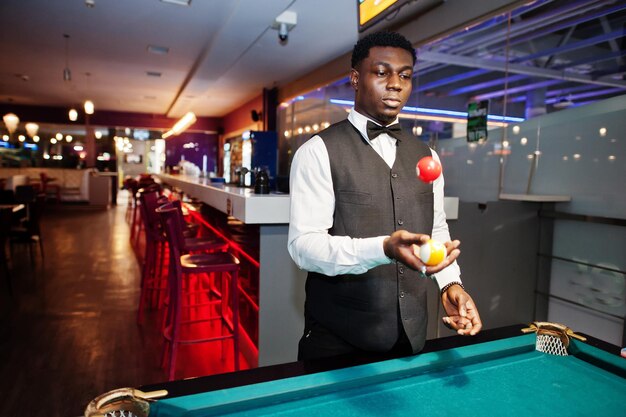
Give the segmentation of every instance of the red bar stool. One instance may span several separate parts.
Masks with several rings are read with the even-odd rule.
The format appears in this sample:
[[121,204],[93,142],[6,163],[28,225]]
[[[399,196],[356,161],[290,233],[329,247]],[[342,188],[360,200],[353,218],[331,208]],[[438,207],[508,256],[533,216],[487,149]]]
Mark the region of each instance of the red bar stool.
[[129,194],[125,216],[125,220],[130,225],[131,221],[133,209],[133,204],[134,200],[132,196],[134,192],[133,189],[138,190],[137,186],[138,182],[132,178],[128,177],[123,180],[123,189],[127,190]]
[[[233,339],[234,368],[239,371],[239,329],[238,306],[238,282],[239,260],[231,254],[226,252],[202,254],[183,254],[185,247],[185,240],[182,233],[183,227],[179,210],[173,204],[168,203],[157,209],[165,229],[170,249],[169,285],[170,291],[168,310],[165,329],[163,333],[166,342],[163,352],[163,365],[169,358],[168,376],[169,380],[173,380],[175,375],[177,352],[180,344],[192,344],[221,341]],[[188,279],[192,274],[197,276],[202,274],[215,276],[221,282],[217,299],[211,299],[211,288],[205,289],[208,300],[195,304],[190,303],[192,299],[187,292],[191,286]],[[201,337],[186,337],[182,335],[183,327],[188,328],[198,323],[215,321],[219,321],[220,327],[220,334]],[[192,318],[189,309],[196,307],[204,307],[209,305],[214,306],[217,314],[202,318]],[[188,302],[184,304],[183,298],[189,298]],[[188,313],[183,318],[183,308]],[[226,335],[222,330],[224,326],[227,330]]]
[[166,274],[163,274],[166,244],[167,243],[165,235],[162,229],[160,219],[154,210],[167,201],[162,201],[158,191],[153,191],[149,192],[145,190],[139,194],[141,203],[141,214],[145,225],[144,229],[145,235],[145,248],[141,273],[141,286],[140,299],[137,314],[137,321],[139,324],[143,323],[143,316],[146,302],[151,299],[151,306],[161,308],[167,289],[167,279]]
[[[145,306],[148,300],[152,300],[151,306],[160,308],[165,301],[165,295],[168,287],[166,276],[163,272],[166,246],[167,242],[161,220],[156,212],[158,207],[169,202],[167,198],[163,196],[154,188],[149,187],[138,191],[141,212],[145,234],[145,249],[142,268],[140,300],[137,315],[137,323],[142,324]],[[228,250],[228,242],[216,237],[186,237],[197,235],[197,225],[190,226],[186,224],[182,231],[184,238],[184,252],[224,252]],[[180,222],[184,223],[180,202],[175,201],[170,203],[178,212]]]
[[137,194],[140,189],[156,188],[160,190],[160,187],[149,174],[140,174],[139,180],[129,180],[129,190],[131,193],[132,204],[130,218],[130,224],[131,232],[130,236],[131,242],[136,242],[138,236],[143,226],[141,219],[139,205],[139,195]]
[[131,226],[131,240],[136,248],[138,247],[140,234],[145,227],[142,214],[140,194],[143,192],[150,192],[154,191],[161,192],[161,186],[156,183],[145,184],[142,186],[141,182],[137,183],[137,188],[134,194],[134,203]]

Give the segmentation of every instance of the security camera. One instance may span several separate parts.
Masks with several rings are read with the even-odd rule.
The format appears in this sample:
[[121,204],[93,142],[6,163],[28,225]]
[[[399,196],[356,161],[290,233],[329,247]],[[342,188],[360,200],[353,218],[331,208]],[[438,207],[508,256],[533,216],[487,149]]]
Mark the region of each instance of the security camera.
[[278,31],[279,42],[284,45],[287,43],[290,31],[296,26],[297,22],[297,13],[292,11],[285,11],[278,16],[277,16],[271,27]]
[[279,41],[282,43],[287,41],[289,32],[288,28],[286,23],[280,23],[279,29],[278,32]]

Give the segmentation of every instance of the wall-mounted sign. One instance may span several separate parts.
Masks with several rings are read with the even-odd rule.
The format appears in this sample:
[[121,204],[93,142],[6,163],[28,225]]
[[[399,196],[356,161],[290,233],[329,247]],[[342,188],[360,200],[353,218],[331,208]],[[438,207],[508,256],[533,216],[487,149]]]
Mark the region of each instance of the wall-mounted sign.
[[489,102],[487,99],[479,102],[473,102],[468,104],[467,136],[467,142],[482,142],[487,140],[487,121]]

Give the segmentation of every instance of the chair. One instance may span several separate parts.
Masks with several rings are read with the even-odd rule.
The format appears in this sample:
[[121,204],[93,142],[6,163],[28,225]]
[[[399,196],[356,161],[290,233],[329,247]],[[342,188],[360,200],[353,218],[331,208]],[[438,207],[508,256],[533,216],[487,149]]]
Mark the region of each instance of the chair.
[[61,186],[58,184],[51,184],[56,179],[50,177],[44,172],[40,172],[41,191],[47,199],[50,195],[54,197],[56,204],[60,203],[61,199]]
[[6,247],[6,243],[8,239],[12,220],[12,216],[13,214],[11,208],[0,208],[0,261],[6,281],[9,294],[12,294],[12,287],[10,270],[8,265],[9,259],[7,256]]
[[29,180],[27,175],[23,175],[19,174],[20,175],[14,175],[8,178],[5,183],[4,188],[6,190],[8,190],[15,191],[18,186],[23,185],[27,185]]
[[11,227],[9,234],[9,239],[12,247],[15,244],[28,244],[30,254],[31,262],[34,263],[34,259],[33,246],[38,243],[41,256],[44,260],[44,253],[43,240],[40,225],[40,219],[42,211],[43,197],[38,194],[34,186],[30,185],[23,185],[16,187],[15,198],[17,203],[25,204],[27,208],[27,212],[26,217],[22,220],[18,226]]
[[[168,277],[170,294],[165,326],[163,334],[166,342],[163,352],[163,366],[169,361],[168,374],[169,380],[174,380],[177,355],[179,345],[221,341],[233,339],[234,368],[239,371],[239,345],[238,282],[239,260],[230,253],[185,254],[185,239],[182,232],[183,228],[179,211],[171,202],[157,209],[167,236],[170,250],[170,265]],[[205,337],[182,336],[182,329],[199,323],[219,321],[220,329],[225,327],[228,331]],[[202,318],[192,319],[190,309],[194,308],[213,308],[218,313]],[[214,277],[215,281],[208,288],[204,287],[200,274]],[[196,275],[196,291],[191,290],[190,275]],[[189,303],[183,303],[183,298],[189,298]],[[187,317],[183,319],[183,308],[187,313]],[[197,302],[192,305],[191,300],[195,298]]]

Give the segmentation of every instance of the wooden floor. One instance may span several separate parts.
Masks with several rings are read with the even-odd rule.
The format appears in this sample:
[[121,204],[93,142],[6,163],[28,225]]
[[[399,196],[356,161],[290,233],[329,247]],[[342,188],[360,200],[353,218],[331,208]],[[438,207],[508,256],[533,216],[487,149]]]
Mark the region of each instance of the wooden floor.
[[159,366],[161,344],[155,313],[150,314],[144,327],[137,326],[135,318],[139,284],[139,266],[129,243],[129,228],[124,219],[125,203],[110,210],[92,210],[76,207],[49,207],[42,221],[45,259],[41,259],[38,250],[35,267],[30,266],[28,249],[18,247],[13,251],[12,296],[8,291],[4,277],[0,275],[0,416],[63,417],[81,416],[87,403],[96,396],[111,389],[162,381],[166,376]]

